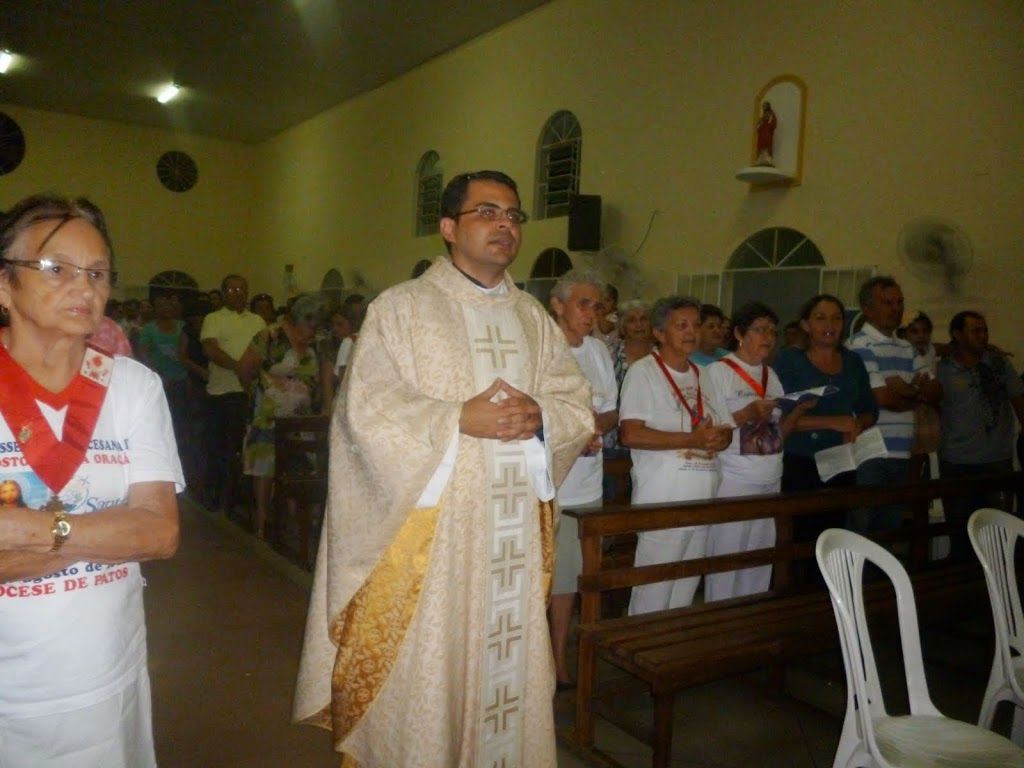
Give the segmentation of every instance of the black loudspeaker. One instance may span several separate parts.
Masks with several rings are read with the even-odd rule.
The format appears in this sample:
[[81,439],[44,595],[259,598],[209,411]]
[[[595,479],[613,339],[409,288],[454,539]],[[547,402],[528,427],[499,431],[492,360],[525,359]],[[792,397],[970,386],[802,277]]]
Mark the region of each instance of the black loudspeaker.
[[569,202],[568,251],[598,251],[601,247],[601,223],[602,201],[600,195],[571,195]]

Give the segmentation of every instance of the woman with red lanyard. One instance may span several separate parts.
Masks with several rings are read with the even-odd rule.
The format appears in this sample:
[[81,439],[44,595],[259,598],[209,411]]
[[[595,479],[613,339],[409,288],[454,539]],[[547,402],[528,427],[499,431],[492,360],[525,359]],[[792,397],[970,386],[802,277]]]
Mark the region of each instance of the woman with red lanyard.
[[[776,373],[766,363],[775,350],[778,316],[764,304],[753,302],[743,306],[733,317],[733,333],[737,343],[736,351],[705,368],[707,396],[719,413],[729,414],[734,430],[732,443],[718,455],[722,475],[717,498],[779,493],[782,473],[782,447],[784,439],[805,410],[813,406],[817,401],[805,401],[782,418],[776,399],[785,393]],[[707,557],[772,547],[775,542],[775,526],[772,517],[754,520],[723,523],[710,526],[707,550]],[[705,600],[717,600],[766,591],[770,585],[771,565],[707,575],[705,582]]]
[[92,203],[36,196],[15,204],[0,224],[0,300],[11,321],[0,337],[0,439],[4,454],[0,479],[19,483],[23,504],[0,512],[0,765],[9,768],[144,768],[155,766],[140,561],[172,556],[178,545],[178,509],[175,493],[184,487],[166,400],[159,376],[131,358],[109,355],[87,341],[100,323],[114,278],[111,246],[103,216]]
[[[693,298],[675,296],[657,301],[651,312],[651,325],[658,349],[630,365],[624,380],[620,400],[620,442],[632,451],[633,504],[707,499],[714,498],[719,479],[716,454],[728,446],[732,433],[731,426],[715,426],[720,422],[706,398],[702,373],[689,359],[699,340],[700,304]],[[635,565],[645,565],[703,557],[705,552],[707,525],[643,532],[638,538]],[[699,582],[699,576],[634,587],[629,610],[631,615],[690,604]]]

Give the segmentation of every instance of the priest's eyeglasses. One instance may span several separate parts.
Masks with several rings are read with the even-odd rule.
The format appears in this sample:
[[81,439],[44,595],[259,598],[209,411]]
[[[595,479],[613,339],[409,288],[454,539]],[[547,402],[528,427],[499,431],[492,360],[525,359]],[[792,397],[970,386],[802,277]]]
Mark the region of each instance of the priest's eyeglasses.
[[458,212],[452,218],[457,218],[464,215],[473,213],[485,221],[496,221],[500,218],[504,218],[510,223],[516,225],[522,225],[528,221],[528,215],[520,209],[516,208],[508,208],[504,209],[493,205],[482,204],[473,208]]
[[67,262],[50,258],[36,260],[6,259],[2,263],[33,269],[42,273],[49,282],[56,285],[62,285],[73,282],[79,275],[84,273],[89,284],[95,286],[112,286],[116,284],[117,272],[109,268],[83,267]]

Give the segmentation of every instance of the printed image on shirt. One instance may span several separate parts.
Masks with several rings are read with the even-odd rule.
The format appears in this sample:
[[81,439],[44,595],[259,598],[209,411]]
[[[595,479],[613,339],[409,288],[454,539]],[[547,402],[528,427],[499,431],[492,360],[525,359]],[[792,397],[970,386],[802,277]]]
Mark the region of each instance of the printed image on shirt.
[[740,455],[774,455],[782,452],[782,437],[779,425],[775,420],[768,420],[760,422],[744,424],[739,427]]
[[50,492],[46,485],[32,472],[25,472],[5,477],[0,483],[0,510],[4,507],[26,507],[32,509],[40,509],[46,504],[50,497]]

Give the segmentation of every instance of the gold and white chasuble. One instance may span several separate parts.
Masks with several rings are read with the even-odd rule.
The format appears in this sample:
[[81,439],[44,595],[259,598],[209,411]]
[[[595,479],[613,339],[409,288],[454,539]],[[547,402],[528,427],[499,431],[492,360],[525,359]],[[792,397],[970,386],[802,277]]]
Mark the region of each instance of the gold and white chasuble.
[[[569,351],[563,335],[541,306],[505,278],[505,295],[485,294],[442,257],[420,278],[388,289],[370,305],[332,419],[330,485],[294,707],[295,719],[332,729],[336,747],[358,768],[543,768],[556,766],[552,702],[554,678],[545,612],[553,546],[551,505],[539,502],[537,491],[553,493],[594,431],[589,387]],[[544,415],[544,441],[499,442],[457,434],[462,403],[490,386],[499,377],[536,399]],[[435,501],[427,488],[447,476]]]

